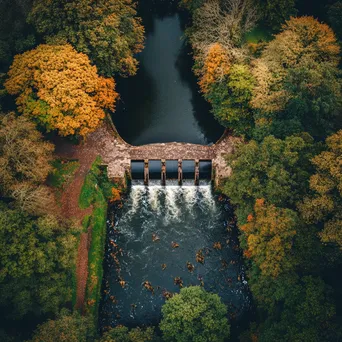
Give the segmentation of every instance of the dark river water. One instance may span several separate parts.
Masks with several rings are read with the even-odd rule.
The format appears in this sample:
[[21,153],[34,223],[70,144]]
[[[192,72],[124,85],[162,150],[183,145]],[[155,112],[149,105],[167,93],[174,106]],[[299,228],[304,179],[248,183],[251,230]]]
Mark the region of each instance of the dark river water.
[[161,142],[170,142],[174,141],[207,144],[216,142],[223,133],[223,127],[218,124],[210,112],[210,108],[199,92],[196,79],[191,70],[193,63],[190,49],[183,40],[184,30],[182,16],[176,12],[176,6],[171,2],[167,3],[162,1],[157,2],[145,0],[141,2],[139,14],[143,16],[143,23],[146,28],[146,38],[145,49],[137,56],[140,63],[139,71],[136,76],[126,79],[119,80],[117,89],[121,97],[113,117],[114,122],[121,136],[128,142],[134,145]]
[[[101,311],[101,327],[115,326],[119,324],[130,326],[159,324],[161,314],[161,307],[165,301],[165,290],[172,293],[179,292],[180,287],[174,283],[176,277],[180,277],[184,286],[196,285],[203,286],[208,291],[217,293],[228,307],[231,318],[239,317],[249,305],[247,290],[247,283],[244,279],[241,257],[235,232],[234,213],[228,202],[221,197],[221,201],[214,195],[210,184],[194,186],[192,180],[182,186],[174,185],[162,186],[156,179],[148,186],[140,185],[137,180],[132,186],[127,200],[120,214],[112,210],[108,224],[108,238],[106,252],[104,285],[103,290],[104,294]],[[146,280],[154,287],[154,294],[143,286]],[[200,251],[204,258],[204,263],[197,262],[196,255]],[[190,273],[187,262],[194,266],[194,270]],[[175,249],[172,243],[180,245]],[[219,243],[218,247],[214,248],[214,243]],[[126,283],[119,284],[120,280]],[[112,219],[116,224],[112,225]]]

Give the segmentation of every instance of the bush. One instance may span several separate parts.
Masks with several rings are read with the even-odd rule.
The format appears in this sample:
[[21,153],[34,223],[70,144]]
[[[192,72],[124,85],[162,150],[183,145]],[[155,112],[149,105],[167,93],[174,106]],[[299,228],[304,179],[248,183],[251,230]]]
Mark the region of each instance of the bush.
[[196,286],[181,289],[180,293],[176,295],[166,302],[162,308],[163,319],[160,324],[160,328],[163,333],[163,338],[168,341],[186,342],[184,341],[205,342],[209,341],[218,342],[224,341],[230,334],[230,326],[227,317],[227,308],[221,301],[218,295],[209,293],[197,286]]

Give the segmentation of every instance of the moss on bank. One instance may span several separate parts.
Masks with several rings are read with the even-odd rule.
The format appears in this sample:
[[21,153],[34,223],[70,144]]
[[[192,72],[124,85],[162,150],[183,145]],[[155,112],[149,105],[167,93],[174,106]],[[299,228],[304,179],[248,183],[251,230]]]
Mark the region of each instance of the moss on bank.
[[84,218],[82,223],[85,231],[90,226],[92,230],[91,237],[91,241],[88,254],[88,275],[85,302],[85,312],[91,316],[97,327],[99,306],[101,295],[101,286],[103,275],[103,262],[106,233],[106,224],[108,201],[111,197],[112,189],[115,185],[108,180],[106,169],[101,167],[101,158],[97,157],[84,181],[79,200],[79,206],[83,209],[93,205],[93,211],[91,215]]

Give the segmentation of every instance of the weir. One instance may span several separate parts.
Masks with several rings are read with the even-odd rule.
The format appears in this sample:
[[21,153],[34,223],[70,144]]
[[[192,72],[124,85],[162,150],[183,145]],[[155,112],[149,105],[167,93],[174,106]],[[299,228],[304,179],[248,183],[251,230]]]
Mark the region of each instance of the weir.
[[149,185],[150,181],[160,179],[160,184],[164,186],[169,182],[173,184],[177,180],[178,185],[182,185],[184,180],[193,180],[194,185],[198,186],[202,180],[212,180],[212,160],[184,160],[180,159],[176,160],[167,160],[163,159],[159,160],[150,160],[146,159],[144,160],[131,160],[131,180],[143,180],[145,186]]

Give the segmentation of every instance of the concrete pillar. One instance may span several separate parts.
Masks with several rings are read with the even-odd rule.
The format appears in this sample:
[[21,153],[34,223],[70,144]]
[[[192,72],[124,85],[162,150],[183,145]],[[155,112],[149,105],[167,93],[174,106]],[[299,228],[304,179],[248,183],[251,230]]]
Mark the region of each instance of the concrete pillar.
[[182,159],[179,159],[178,162],[178,183],[181,187],[183,179],[182,168]]
[[161,183],[164,187],[166,184],[166,163],[165,159],[162,159],[161,162]]
[[145,159],[144,162],[144,185],[148,185],[149,183],[149,163],[148,159]]
[[195,162],[195,185],[197,185],[198,187],[199,183],[199,160],[196,159]]

